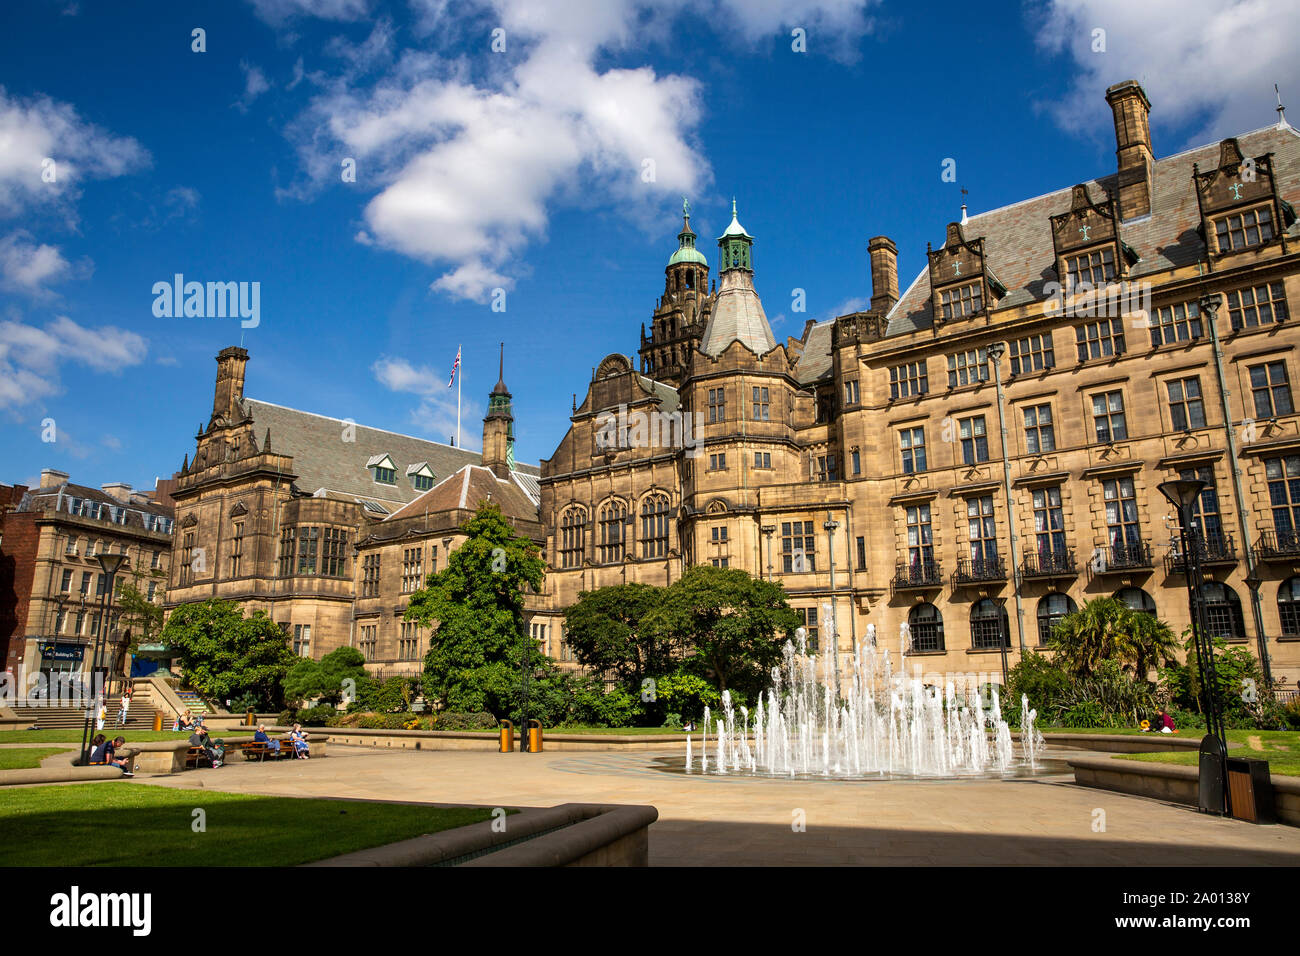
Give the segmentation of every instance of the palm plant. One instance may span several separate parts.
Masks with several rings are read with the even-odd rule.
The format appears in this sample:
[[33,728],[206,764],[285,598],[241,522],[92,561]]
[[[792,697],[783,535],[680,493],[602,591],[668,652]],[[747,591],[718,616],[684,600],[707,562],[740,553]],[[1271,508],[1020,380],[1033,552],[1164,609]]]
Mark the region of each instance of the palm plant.
[[1115,598],[1099,598],[1088,602],[1062,619],[1053,630],[1049,645],[1056,653],[1056,661],[1075,677],[1089,677],[1103,661],[1114,661],[1135,677],[1146,680],[1151,669],[1163,661],[1174,661],[1177,644],[1171,629],[1152,615],[1132,609]]

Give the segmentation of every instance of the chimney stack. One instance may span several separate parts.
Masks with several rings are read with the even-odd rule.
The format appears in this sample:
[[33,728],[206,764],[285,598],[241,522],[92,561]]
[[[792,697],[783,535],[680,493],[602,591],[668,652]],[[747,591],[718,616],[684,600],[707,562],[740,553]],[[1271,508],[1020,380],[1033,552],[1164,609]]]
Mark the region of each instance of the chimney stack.
[[120,482],[102,484],[101,489],[108,495],[118,501],[125,503],[130,503],[132,492],[132,485]]
[[1117,203],[1122,222],[1150,214],[1153,165],[1149,119],[1151,105],[1142,87],[1134,80],[1127,80],[1107,88],[1106,98],[1113,111],[1117,148],[1118,174],[1118,192]]
[[69,474],[53,469],[43,469],[40,478],[40,489],[54,488],[68,481]]
[[869,240],[868,248],[871,264],[872,290],[871,309],[887,313],[899,300],[899,291],[897,267],[897,247],[888,237],[878,236]]
[[214,396],[213,418],[221,417],[236,420],[242,419],[243,415],[241,404],[243,397],[246,364],[248,360],[248,352],[240,347],[228,347],[220,352],[216,358],[218,365],[218,371]]

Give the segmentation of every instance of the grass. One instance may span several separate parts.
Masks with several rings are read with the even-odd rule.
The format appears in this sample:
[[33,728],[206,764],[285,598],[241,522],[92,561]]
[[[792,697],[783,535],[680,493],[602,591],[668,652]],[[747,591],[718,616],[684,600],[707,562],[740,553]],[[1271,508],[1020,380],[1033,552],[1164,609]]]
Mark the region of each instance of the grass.
[[30,748],[0,749],[0,770],[39,769],[43,759],[50,756],[61,753],[72,753],[72,749],[61,748]]
[[[176,789],[117,781],[91,784],[0,790],[0,830],[22,838],[0,841],[0,866],[290,866],[487,820],[492,810],[484,808],[439,808],[419,805],[276,797]],[[206,832],[194,832],[195,809],[204,810]]]
[[[1293,732],[1258,732],[1229,730],[1228,735],[1230,740],[1240,739],[1243,746],[1229,749],[1229,757],[1250,757],[1268,760],[1271,774],[1291,776],[1300,776],[1300,734]],[[1122,759],[1130,759],[1197,767],[1199,761],[1199,753],[1192,751],[1123,755]]]
[[[1199,741],[1207,732],[1203,729],[1185,729],[1176,734],[1168,735],[1148,732],[1144,734],[1139,729],[1125,728],[1071,728],[1039,727],[1040,731],[1045,734],[1061,733],[1080,734],[1117,734],[1193,740]],[[1240,729],[1227,729],[1226,734],[1229,743],[1240,743],[1248,746],[1250,738],[1257,738],[1264,742],[1271,742],[1282,745],[1283,750],[1289,748],[1300,753],[1300,731],[1271,731]]]

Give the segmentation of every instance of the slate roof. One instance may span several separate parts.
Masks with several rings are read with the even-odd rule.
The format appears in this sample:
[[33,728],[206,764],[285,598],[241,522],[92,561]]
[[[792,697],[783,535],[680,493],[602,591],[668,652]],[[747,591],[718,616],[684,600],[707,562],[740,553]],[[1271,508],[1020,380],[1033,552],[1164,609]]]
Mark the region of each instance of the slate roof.
[[739,341],[760,357],[775,348],[775,340],[749,273],[739,269],[732,269],[723,273],[719,280],[714,305],[699,348],[711,357],[717,357],[734,341]]
[[[243,400],[244,411],[253,419],[256,439],[262,442],[269,427],[271,435],[271,453],[293,456],[298,491],[313,495],[323,490],[328,497],[369,499],[383,503],[390,512],[421,495],[412,485],[408,465],[426,462],[438,480],[468,465],[481,465],[481,453],[359,424],[352,426],[353,442],[343,442],[344,431],[350,422],[252,399]],[[376,484],[366,462],[381,460],[384,455],[390,456],[397,468],[396,485]],[[526,475],[539,475],[537,466],[519,465],[516,469]]]
[[533,521],[539,519],[538,502],[529,497],[517,482],[499,479],[491,470],[480,465],[466,465],[384,519],[388,521],[420,515],[425,513],[434,514],[459,509],[475,510],[481,501],[489,500],[498,505],[507,516]]
[[680,405],[680,397],[678,391],[669,384],[657,381],[638,374],[639,383],[644,390],[653,394],[658,400],[660,404],[660,413],[665,414],[670,414],[676,411]]
[[[1120,223],[1121,239],[1141,256],[1129,273],[1133,278],[1191,264],[1204,258],[1207,247],[1197,231],[1201,219],[1192,180],[1194,162],[1205,172],[1218,165],[1220,146],[1215,142],[1154,161],[1151,215]],[[999,309],[1044,299],[1044,283],[1058,280],[1055,274],[1050,216],[1070,210],[1071,185],[1057,191],[969,217],[963,231],[968,240],[984,236],[987,267],[1007,286],[1008,294],[998,302]],[[1255,157],[1272,151],[1281,198],[1295,204],[1300,201],[1300,133],[1293,129],[1273,126],[1237,136],[1244,157]],[[922,270],[888,315],[887,337],[929,328],[932,322],[928,270]],[[1086,183],[1094,203],[1116,190],[1116,173]],[[1300,222],[1288,229],[1288,235],[1300,236]]]
[[[157,518],[167,519],[168,524],[174,517],[174,509],[164,504],[139,499],[123,502],[99,489],[67,482],[55,486],[32,489],[24,497],[17,510],[22,511],[56,511],[112,521],[112,508],[123,508],[126,512],[120,525],[140,530],[161,530],[152,519]],[[147,523],[145,515],[151,516]],[[78,510],[72,510],[75,504]]]
[[795,375],[798,382],[802,385],[807,385],[828,377],[832,372],[831,349],[831,335],[833,319],[813,325],[808,331],[803,352],[796,366]]

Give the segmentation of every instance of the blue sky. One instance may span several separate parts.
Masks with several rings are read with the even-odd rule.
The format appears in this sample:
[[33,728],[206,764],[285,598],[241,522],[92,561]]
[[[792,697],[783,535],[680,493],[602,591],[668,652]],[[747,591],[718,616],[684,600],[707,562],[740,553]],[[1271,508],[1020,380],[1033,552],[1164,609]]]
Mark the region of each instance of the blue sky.
[[[517,460],[534,462],[553,453],[596,364],[611,351],[634,355],[679,232],[681,195],[690,195],[700,246],[712,263],[733,195],[755,245],[755,281],[779,340],[801,334],[804,323],[863,307],[870,292],[867,239],[883,233],[897,242],[904,287],[958,213],[964,187],[972,214],[1110,172],[1115,151],[1104,87],[1138,77],[1153,101],[1153,136],[1158,156],[1274,122],[1273,83],[1300,106],[1300,68],[1287,47],[1300,32],[1300,5],[1284,1],[1042,0],[1005,6],[848,0],[465,0],[167,0],[120,5],[82,0],[13,0],[0,18],[0,483],[30,483],[51,466],[88,485],[122,479],[142,488],[175,471],[210,413],[216,351],[241,342],[250,352],[248,396],[444,441],[455,428],[455,392],[445,386],[458,343],[464,347],[464,444],[477,448],[501,339],[516,412]],[[260,282],[260,324],[244,330],[238,318],[155,317],[153,286],[179,272],[191,281]],[[942,181],[944,159],[956,160],[957,183]],[[793,289],[806,290],[806,312],[793,312]],[[505,312],[492,311],[494,289],[504,290]],[[344,181],[342,162],[355,159],[355,182]],[[193,29],[203,29],[205,52],[194,52]]]

